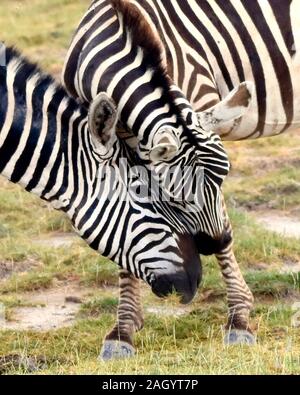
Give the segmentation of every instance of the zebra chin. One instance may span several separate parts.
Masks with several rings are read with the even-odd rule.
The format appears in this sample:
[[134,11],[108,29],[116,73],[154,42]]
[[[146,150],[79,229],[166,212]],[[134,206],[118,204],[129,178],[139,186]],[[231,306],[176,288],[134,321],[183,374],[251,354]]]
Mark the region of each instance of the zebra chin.
[[164,298],[174,293],[178,295],[182,304],[188,304],[193,300],[195,296],[202,279],[202,267],[199,254],[198,253],[193,236],[183,235],[178,235],[180,252],[183,260],[183,263],[181,267],[175,267],[174,272],[160,273],[155,274],[151,284],[152,290],[158,297]]

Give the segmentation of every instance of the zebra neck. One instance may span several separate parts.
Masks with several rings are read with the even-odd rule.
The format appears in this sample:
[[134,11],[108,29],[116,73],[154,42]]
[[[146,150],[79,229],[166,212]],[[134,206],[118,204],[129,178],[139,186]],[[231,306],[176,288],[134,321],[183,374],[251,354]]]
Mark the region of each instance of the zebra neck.
[[87,130],[85,117],[76,106],[76,103],[70,100],[62,89],[55,84],[49,77],[44,76],[37,72],[26,75],[26,64],[21,60],[17,58],[9,61],[5,71],[0,72],[0,174],[29,191],[48,201],[52,202],[56,208],[66,208],[74,191],[74,181],[75,175],[78,171],[76,163],[79,150]]

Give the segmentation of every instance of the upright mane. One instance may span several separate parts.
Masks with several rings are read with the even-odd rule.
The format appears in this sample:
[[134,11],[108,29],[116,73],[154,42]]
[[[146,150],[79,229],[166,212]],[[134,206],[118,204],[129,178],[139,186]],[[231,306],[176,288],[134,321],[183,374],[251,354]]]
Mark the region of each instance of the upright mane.
[[148,64],[157,69],[166,76],[167,72],[166,67],[163,63],[163,51],[164,51],[162,43],[151,27],[147,20],[137,6],[131,3],[127,0],[111,0],[111,3],[116,12],[122,16],[124,24],[131,34],[132,38],[134,44],[142,48]]
[[116,12],[122,16],[124,25],[131,34],[133,44],[142,48],[147,65],[154,70],[154,78],[156,82],[163,90],[163,95],[170,107],[172,111],[176,115],[179,122],[182,126],[185,134],[192,145],[199,147],[199,144],[193,133],[187,128],[181,109],[177,106],[174,94],[171,89],[172,81],[168,74],[166,65],[163,60],[163,45],[159,38],[155,33],[142,13],[137,6],[133,4],[128,0],[110,0],[112,5]]

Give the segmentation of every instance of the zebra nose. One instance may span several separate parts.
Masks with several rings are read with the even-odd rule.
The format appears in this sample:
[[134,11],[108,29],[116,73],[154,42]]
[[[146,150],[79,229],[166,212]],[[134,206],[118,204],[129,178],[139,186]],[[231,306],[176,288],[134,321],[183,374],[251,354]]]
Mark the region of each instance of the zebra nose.
[[173,272],[170,267],[167,272],[158,272],[154,273],[154,278],[151,284],[152,290],[158,297],[166,297],[174,292],[179,295],[182,304],[187,304],[192,301],[196,293],[202,278],[202,268],[200,259],[193,236],[186,234],[177,234],[178,246],[178,252],[182,260],[182,265],[173,265]]
[[190,303],[193,299],[195,295],[201,280],[200,274],[196,277],[190,278],[186,272],[182,271],[183,272],[177,272],[173,274],[162,274],[156,277],[152,284],[152,290],[154,294],[163,299],[173,293],[176,293],[180,297],[180,301],[182,304],[186,304]]

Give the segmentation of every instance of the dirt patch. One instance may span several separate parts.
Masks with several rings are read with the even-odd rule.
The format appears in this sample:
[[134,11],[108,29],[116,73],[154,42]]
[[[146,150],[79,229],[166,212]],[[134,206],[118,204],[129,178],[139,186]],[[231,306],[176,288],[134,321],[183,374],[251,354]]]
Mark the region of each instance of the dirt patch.
[[35,307],[26,307],[14,308],[11,313],[12,317],[10,321],[4,320],[0,321],[0,329],[9,330],[24,330],[45,331],[54,330],[59,328],[72,326],[76,321],[76,316],[79,311],[80,307],[79,301],[84,300],[85,297],[91,293],[91,289],[82,289],[78,287],[70,286],[65,286],[63,287],[57,288],[36,293],[25,294],[23,297],[23,301],[27,304],[33,305]]
[[170,307],[170,308],[163,306],[156,306],[154,307],[146,307],[145,310],[147,313],[154,314],[159,317],[180,317],[188,314],[192,311],[192,307]]
[[300,262],[285,262],[280,270],[281,273],[286,274],[296,274],[300,273]]
[[276,212],[268,211],[257,211],[255,212],[251,212],[251,214],[259,224],[263,225],[267,229],[281,235],[285,237],[289,237],[300,238],[300,219],[293,218],[285,214]]
[[10,277],[15,273],[23,274],[26,273],[35,268],[42,266],[42,263],[37,261],[33,259],[28,259],[26,260],[21,262],[1,261],[0,262],[0,280],[4,280],[9,278]]
[[74,242],[76,242],[79,238],[75,235],[77,234],[69,233],[56,233],[58,234],[54,234],[49,237],[45,238],[37,238],[32,240],[34,244],[39,245],[45,247],[59,248],[64,247],[71,247]]

